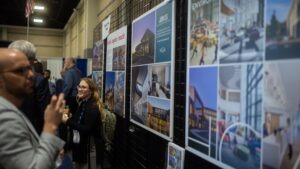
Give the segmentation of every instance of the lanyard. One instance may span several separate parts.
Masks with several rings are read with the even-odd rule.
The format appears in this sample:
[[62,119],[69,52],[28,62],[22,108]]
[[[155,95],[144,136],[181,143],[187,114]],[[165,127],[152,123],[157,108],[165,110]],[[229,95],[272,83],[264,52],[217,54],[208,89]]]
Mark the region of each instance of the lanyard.
[[81,111],[80,115],[77,122],[79,123],[77,124],[80,124],[84,111]]

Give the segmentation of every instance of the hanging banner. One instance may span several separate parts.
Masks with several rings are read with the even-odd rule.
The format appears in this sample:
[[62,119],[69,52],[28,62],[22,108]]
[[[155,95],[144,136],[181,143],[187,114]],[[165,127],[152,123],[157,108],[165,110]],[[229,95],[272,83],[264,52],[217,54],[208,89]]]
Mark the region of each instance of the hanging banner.
[[131,99],[130,103],[131,107],[130,121],[166,139],[171,140],[173,136],[173,104],[174,96],[173,92],[174,88],[173,84],[174,78],[174,40],[174,2],[172,1],[163,3],[149,11],[132,22],[132,40],[131,59],[132,63],[131,72]]
[[103,40],[109,35],[110,27],[111,15],[109,15],[106,19],[102,21],[102,40]]
[[107,47],[106,68],[105,91],[105,103],[108,109],[121,116],[125,118],[125,84],[126,70],[127,36],[127,26],[125,26],[110,34],[107,38]]

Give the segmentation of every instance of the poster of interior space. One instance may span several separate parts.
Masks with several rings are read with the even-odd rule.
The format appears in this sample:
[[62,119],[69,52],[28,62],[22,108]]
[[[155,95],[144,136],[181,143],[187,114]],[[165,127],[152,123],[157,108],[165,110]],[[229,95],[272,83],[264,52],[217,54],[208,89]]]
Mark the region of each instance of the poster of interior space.
[[199,156],[222,168],[265,169],[284,169],[289,168],[293,169],[300,168],[300,48],[300,14],[300,0],[189,0],[188,10],[187,55],[186,124],[186,149]]
[[104,42],[101,40],[94,42],[93,52],[92,63],[92,78],[95,82],[98,88],[100,98],[102,99],[103,91],[103,82],[102,84],[103,78],[103,69],[104,51]]
[[132,63],[131,72],[131,80],[130,121],[170,141],[173,135],[173,103],[170,101],[173,100],[173,87],[174,53],[174,1],[168,1],[161,4],[152,9],[132,22],[132,40],[131,59]]
[[108,109],[121,116],[125,118],[125,94],[126,60],[127,37],[127,26],[125,26],[110,34],[107,38],[107,54],[106,61],[105,84],[105,104]]
[[167,169],[184,169],[184,155],[185,149],[173,143],[169,142],[168,145],[168,156]]

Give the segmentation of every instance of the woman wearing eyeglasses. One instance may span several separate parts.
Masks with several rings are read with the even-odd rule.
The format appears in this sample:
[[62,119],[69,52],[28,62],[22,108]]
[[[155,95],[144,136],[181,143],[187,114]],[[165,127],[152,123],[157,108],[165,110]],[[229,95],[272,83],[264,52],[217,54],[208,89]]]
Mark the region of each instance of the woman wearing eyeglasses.
[[77,164],[73,167],[76,169],[82,169],[87,167],[87,165],[89,169],[91,165],[90,152],[96,149],[97,165],[99,165],[102,157],[103,147],[103,143],[101,137],[101,125],[102,127],[101,117],[99,109],[97,102],[99,101],[99,96],[98,89],[96,85],[92,79],[86,78],[82,78],[77,88],[78,91],[77,96],[78,107],[76,113],[69,119],[62,120],[67,122],[65,123],[71,128],[71,132],[73,135],[73,142],[72,147],[73,161]]

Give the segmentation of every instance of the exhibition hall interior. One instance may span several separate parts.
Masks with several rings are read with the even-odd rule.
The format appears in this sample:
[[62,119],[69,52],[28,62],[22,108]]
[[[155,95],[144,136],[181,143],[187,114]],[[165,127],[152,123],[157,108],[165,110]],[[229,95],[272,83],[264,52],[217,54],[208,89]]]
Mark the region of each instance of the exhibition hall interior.
[[[233,169],[300,169],[300,0],[131,0],[2,0],[0,7],[0,48],[6,48],[16,40],[27,40],[36,47],[36,60],[43,68],[52,71],[47,83],[54,84],[55,92],[60,88],[56,86],[61,79],[63,87],[67,87],[66,78],[66,58],[71,57],[75,60],[75,65],[81,73],[82,78],[92,79],[96,92],[101,121],[99,134],[103,142],[102,157],[98,158],[96,148],[90,145],[97,144],[90,140],[85,146],[90,146],[84,164],[93,169]],[[68,166],[72,168],[78,167],[71,148],[65,154],[57,168]],[[77,123],[81,123],[82,113],[75,110],[70,118],[80,117]],[[73,85],[78,97],[82,87],[78,83]],[[75,146],[74,133],[69,130],[73,138],[65,139]],[[76,106],[81,107],[81,103],[77,96]],[[93,164],[96,160],[101,160],[101,164]]]

